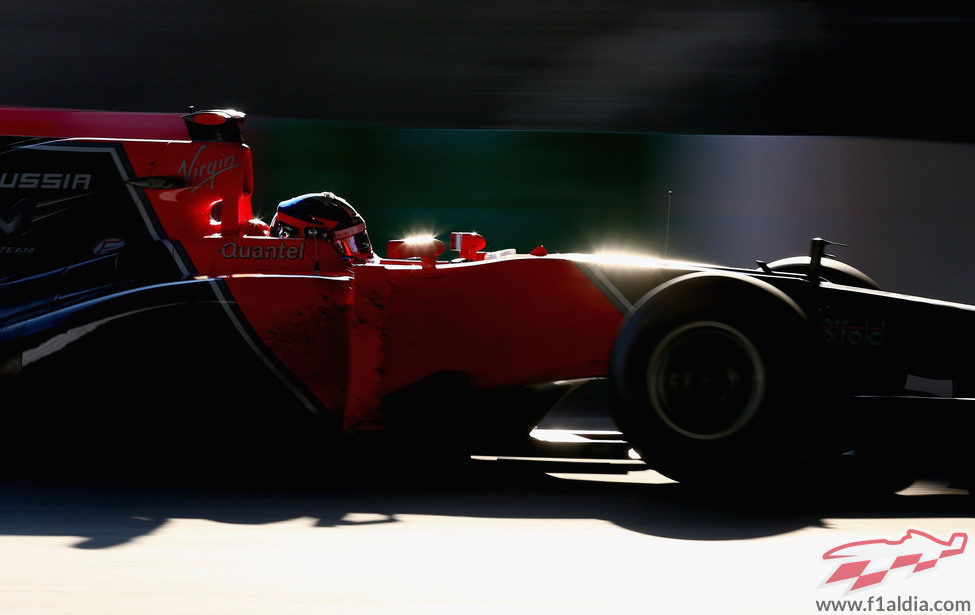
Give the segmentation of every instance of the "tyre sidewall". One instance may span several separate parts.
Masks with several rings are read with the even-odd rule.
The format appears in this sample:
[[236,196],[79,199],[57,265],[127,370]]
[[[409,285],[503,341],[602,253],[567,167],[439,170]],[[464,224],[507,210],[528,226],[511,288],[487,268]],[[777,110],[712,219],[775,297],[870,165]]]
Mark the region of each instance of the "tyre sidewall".
[[[720,475],[732,469],[752,469],[781,459],[792,452],[808,412],[807,402],[812,399],[807,390],[809,329],[801,314],[779,296],[745,281],[723,276],[710,279],[704,277],[678,284],[646,298],[629,317],[618,337],[611,360],[611,380],[614,390],[614,415],[626,437],[651,467],[669,476]],[[648,371],[652,359],[659,361],[660,348],[682,332],[702,326],[728,332],[730,338],[743,340],[743,352],[756,358],[758,368],[762,373],[760,397],[722,432],[694,437],[682,432],[653,401]]]

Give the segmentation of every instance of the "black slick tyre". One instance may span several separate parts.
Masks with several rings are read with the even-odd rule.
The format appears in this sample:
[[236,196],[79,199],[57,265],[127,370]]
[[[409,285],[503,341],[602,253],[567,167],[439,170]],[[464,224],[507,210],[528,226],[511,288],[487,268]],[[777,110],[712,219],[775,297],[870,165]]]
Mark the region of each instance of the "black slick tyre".
[[682,482],[717,484],[739,472],[777,474],[800,449],[812,397],[809,393],[810,328],[801,309],[785,294],[766,283],[747,276],[719,273],[694,273],[672,280],[646,295],[628,317],[617,338],[611,355],[610,370],[614,416],[625,436],[651,468]]

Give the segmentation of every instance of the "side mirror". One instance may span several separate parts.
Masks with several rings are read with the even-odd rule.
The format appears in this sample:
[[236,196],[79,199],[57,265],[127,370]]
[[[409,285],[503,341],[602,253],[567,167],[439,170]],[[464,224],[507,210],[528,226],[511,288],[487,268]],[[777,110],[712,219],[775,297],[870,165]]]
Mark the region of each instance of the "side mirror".
[[825,253],[826,246],[832,246],[849,247],[847,244],[839,243],[816,237],[811,240],[810,253],[810,261],[808,271],[808,277],[814,284],[818,285],[820,281],[821,262],[824,257],[829,258],[835,258],[835,256]]
[[452,232],[450,240],[451,250],[458,252],[461,258],[472,261],[481,260],[476,254],[486,246],[486,238],[475,232]]

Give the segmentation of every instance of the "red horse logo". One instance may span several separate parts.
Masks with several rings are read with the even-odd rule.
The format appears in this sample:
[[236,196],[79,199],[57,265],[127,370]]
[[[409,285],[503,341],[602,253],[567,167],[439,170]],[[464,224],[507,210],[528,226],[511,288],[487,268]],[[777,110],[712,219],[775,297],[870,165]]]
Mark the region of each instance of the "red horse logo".
[[[831,583],[856,579],[849,590],[854,590],[880,583],[891,569],[913,566],[911,574],[933,568],[941,558],[958,555],[964,552],[967,544],[967,533],[955,532],[948,541],[942,541],[922,531],[910,529],[901,539],[894,541],[882,539],[867,540],[849,543],[831,549],[822,555],[824,560],[845,558],[851,560],[839,565],[826,583]],[[867,568],[874,562],[878,565],[868,572]]]

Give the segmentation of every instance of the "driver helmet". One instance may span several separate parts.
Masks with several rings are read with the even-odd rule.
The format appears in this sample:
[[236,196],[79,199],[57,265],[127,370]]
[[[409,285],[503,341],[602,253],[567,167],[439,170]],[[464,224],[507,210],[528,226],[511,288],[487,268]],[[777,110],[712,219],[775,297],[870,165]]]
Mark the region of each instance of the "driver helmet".
[[340,256],[344,259],[354,262],[366,262],[373,259],[373,253],[366,229],[365,221],[346,200],[330,192],[303,194],[280,203],[271,224],[270,235],[276,237],[324,239],[330,241]]

